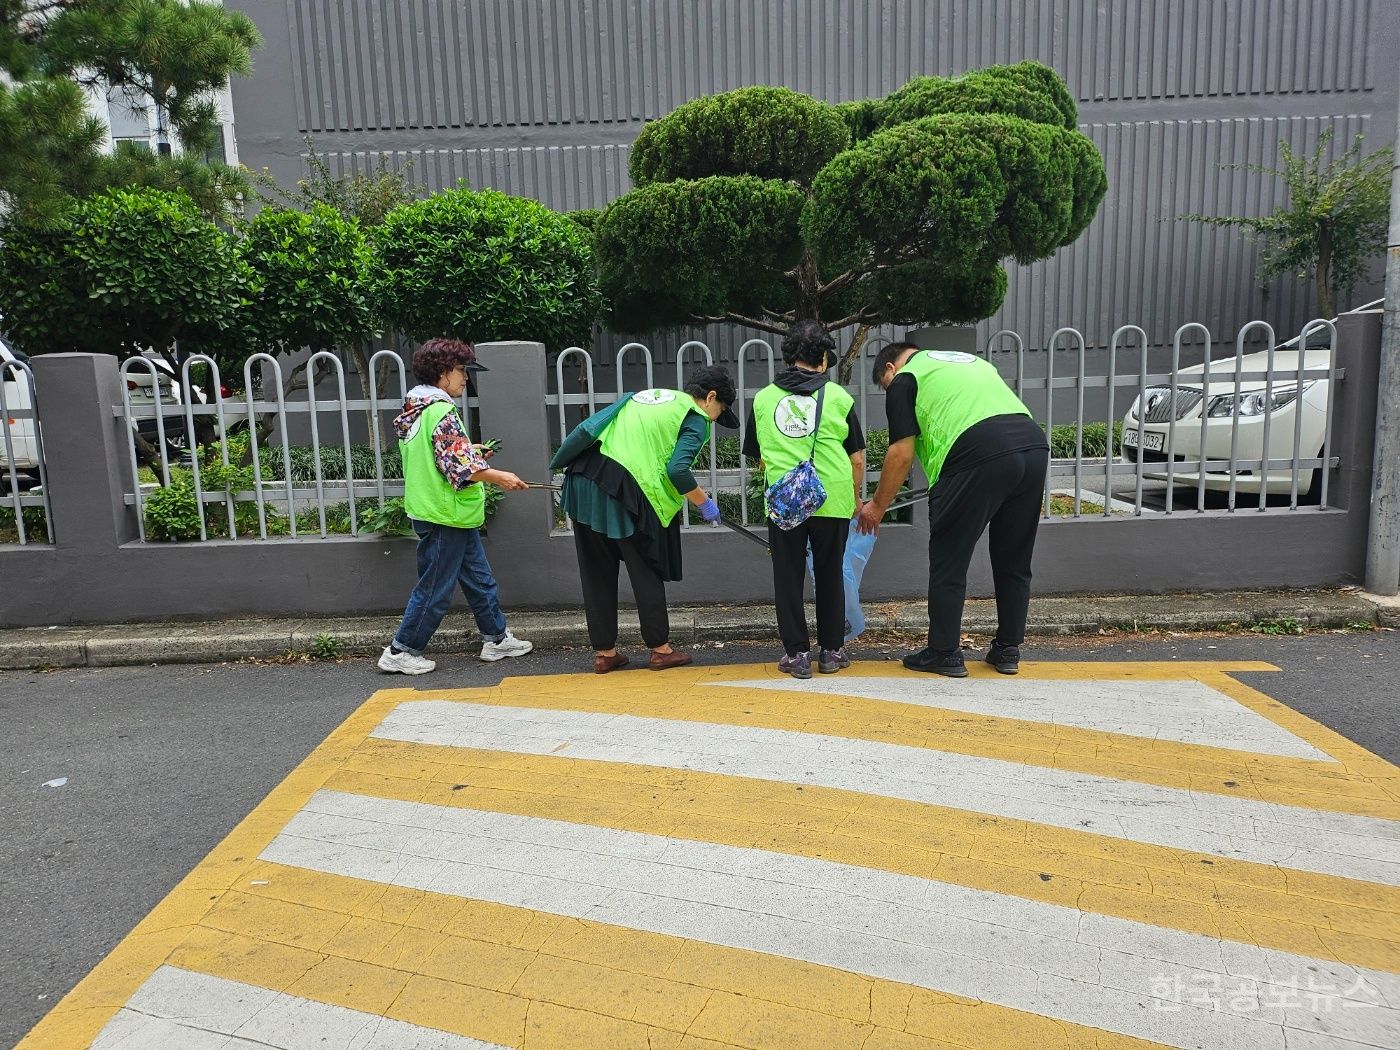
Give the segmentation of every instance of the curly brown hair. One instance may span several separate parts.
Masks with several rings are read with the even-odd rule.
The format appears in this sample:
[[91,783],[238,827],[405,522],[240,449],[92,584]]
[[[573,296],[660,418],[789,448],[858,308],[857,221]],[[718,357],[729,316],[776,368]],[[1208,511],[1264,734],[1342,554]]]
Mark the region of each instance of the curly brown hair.
[[459,366],[466,368],[476,364],[477,360],[472,343],[452,338],[440,337],[426,340],[413,355],[411,365],[415,378],[423,384],[436,385],[446,373]]

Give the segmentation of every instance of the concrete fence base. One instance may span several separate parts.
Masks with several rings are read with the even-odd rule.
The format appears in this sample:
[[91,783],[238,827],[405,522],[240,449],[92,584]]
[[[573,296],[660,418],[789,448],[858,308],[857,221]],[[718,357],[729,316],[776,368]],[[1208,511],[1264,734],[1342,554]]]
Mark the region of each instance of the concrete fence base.
[[[111,412],[121,399],[115,358],[59,354],[34,360],[56,535],[55,546],[0,547],[0,626],[373,614],[399,611],[415,578],[413,542],[402,538],[269,539],[162,545],[137,541],[134,511],[123,502],[130,472],[127,424]],[[1380,315],[1348,315],[1339,323],[1338,365],[1346,371],[1336,393],[1333,448],[1340,461],[1331,486],[1333,508],[1291,511],[1179,512],[1167,516],[1051,520],[1043,523],[1034,561],[1038,594],[1111,594],[1334,586],[1358,582],[1363,576],[1371,477],[1380,336]],[[487,546],[507,608],[573,608],[581,602],[572,540],[552,533],[552,506],[547,495],[534,491],[506,496],[488,530]],[[500,465],[531,481],[546,477],[551,434],[544,404],[547,384],[544,347],[533,343],[497,343],[478,347],[490,381],[483,389],[480,417],[483,434],[503,440]],[[771,573],[763,549],[723,530],[701,528],[684,537],[685,580],[668,588],[676,604],[753,603],[771,600]],[[925,513],[919,510],[912,526],[884,528],[861,589],[870,601],[916,598],[925,589],[928,537]],[[968,592],[981,597],[992,592],[985,543],[973,561]]]

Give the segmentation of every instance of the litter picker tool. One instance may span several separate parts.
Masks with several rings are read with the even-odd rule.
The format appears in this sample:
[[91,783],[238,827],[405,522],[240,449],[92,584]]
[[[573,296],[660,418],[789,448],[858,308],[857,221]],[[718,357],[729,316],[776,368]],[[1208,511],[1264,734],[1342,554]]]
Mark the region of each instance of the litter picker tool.
[[725,527],[760,545],[767,551],[771,551],[770,544],[760,536],[741,525],[728,519],[722,517],[712,524],[712,528]]

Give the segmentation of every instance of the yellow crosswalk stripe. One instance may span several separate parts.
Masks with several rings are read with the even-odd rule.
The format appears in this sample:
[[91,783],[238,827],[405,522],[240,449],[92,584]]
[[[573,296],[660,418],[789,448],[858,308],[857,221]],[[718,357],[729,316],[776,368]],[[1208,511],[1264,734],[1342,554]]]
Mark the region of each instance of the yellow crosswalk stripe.
[[1400,801],[1386,785],[1341,766],[1164,741],[1148,741],[1105,732],[857,698],[812,695],[783,703],[749,690],[718,687],[685,692],[625,690],[582,692],[575,687],[535,686],[512,688],[509,682],[494,691],[448,690],[422,693],[415,698],[457,700],[481,704],[529,706],[758,727],[918,747],[1168,787],[1180,788],[1318,810],[1400,820]]
[[463,749],[371,739],[327,781],[326,788],[360,795],[549,818],[644,833],[777,851],[912,875],[1364,967],[1400,972],[1400,888],[1165,848],[930,805],[839,790],[636,765]]
[[1057,1021],[996,1005],[787,959],[663,935],[260,862],[248,870],[245,889],[224,895],[167,961],[172,966],[287,992],[313,1001],[381,1013],[386,1017],[526,1050],[686,1047],[803,1048],[919,1050],[990,1045],[1140,1050],[1160,1044]]

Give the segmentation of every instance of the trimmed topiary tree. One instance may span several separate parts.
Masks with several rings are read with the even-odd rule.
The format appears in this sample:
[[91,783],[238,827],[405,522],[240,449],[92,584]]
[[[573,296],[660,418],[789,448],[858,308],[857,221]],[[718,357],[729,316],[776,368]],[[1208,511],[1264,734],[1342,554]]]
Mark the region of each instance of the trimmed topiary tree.
[[595,247],[609,323],[625,332],[721,320],[781,333],[796,319],[814,318],[834,329],[858,325],[848,360],[858,354],[870,327],[884,323],[959,323],[982,319],[999,308],[1006,291],[1005,258],[1027,263],[1046,258],[1082,234],[1107,191],[1102,158],[1077,127],[1077,107],[1057,73],[1039,63],[1025,62],[948,78],[919,76],[888,97],[832,105],[785,88],[751,87],[693,100],[644,128],[632,151],[628,170],[636,187],[611,205],[595,225]]
[[314,204],[309,212],[266,208],[249,224],[238,250],[256,277],[257,291],[248,304],[245,328],[258,349],[330,349],[371,335],[374,327],[365,285],[370,263],[370,251],[358,223],[325,204]]
[[369,288],[383,322],[415,340],[444,335],[481,341],[516,339],[539,341],[554,349],[587,339],[600,307],[588,231],[578,223],[531,200],[493,191],[473,191],[463,187],[395,208],[373,232],[374,261]]
[[118,189],[77,201],[56,223],[11,222],[0,238],[0,313],[17,346],[31,355],[53,352],[105,353],[124,356],[152,347],[178,366],[174,351],[177,339],[185,352],[194,352],[239,326],[243,306],[252,288],[252,272],[238,254],[233,237],[206,219],[186,193],[147,189]]

